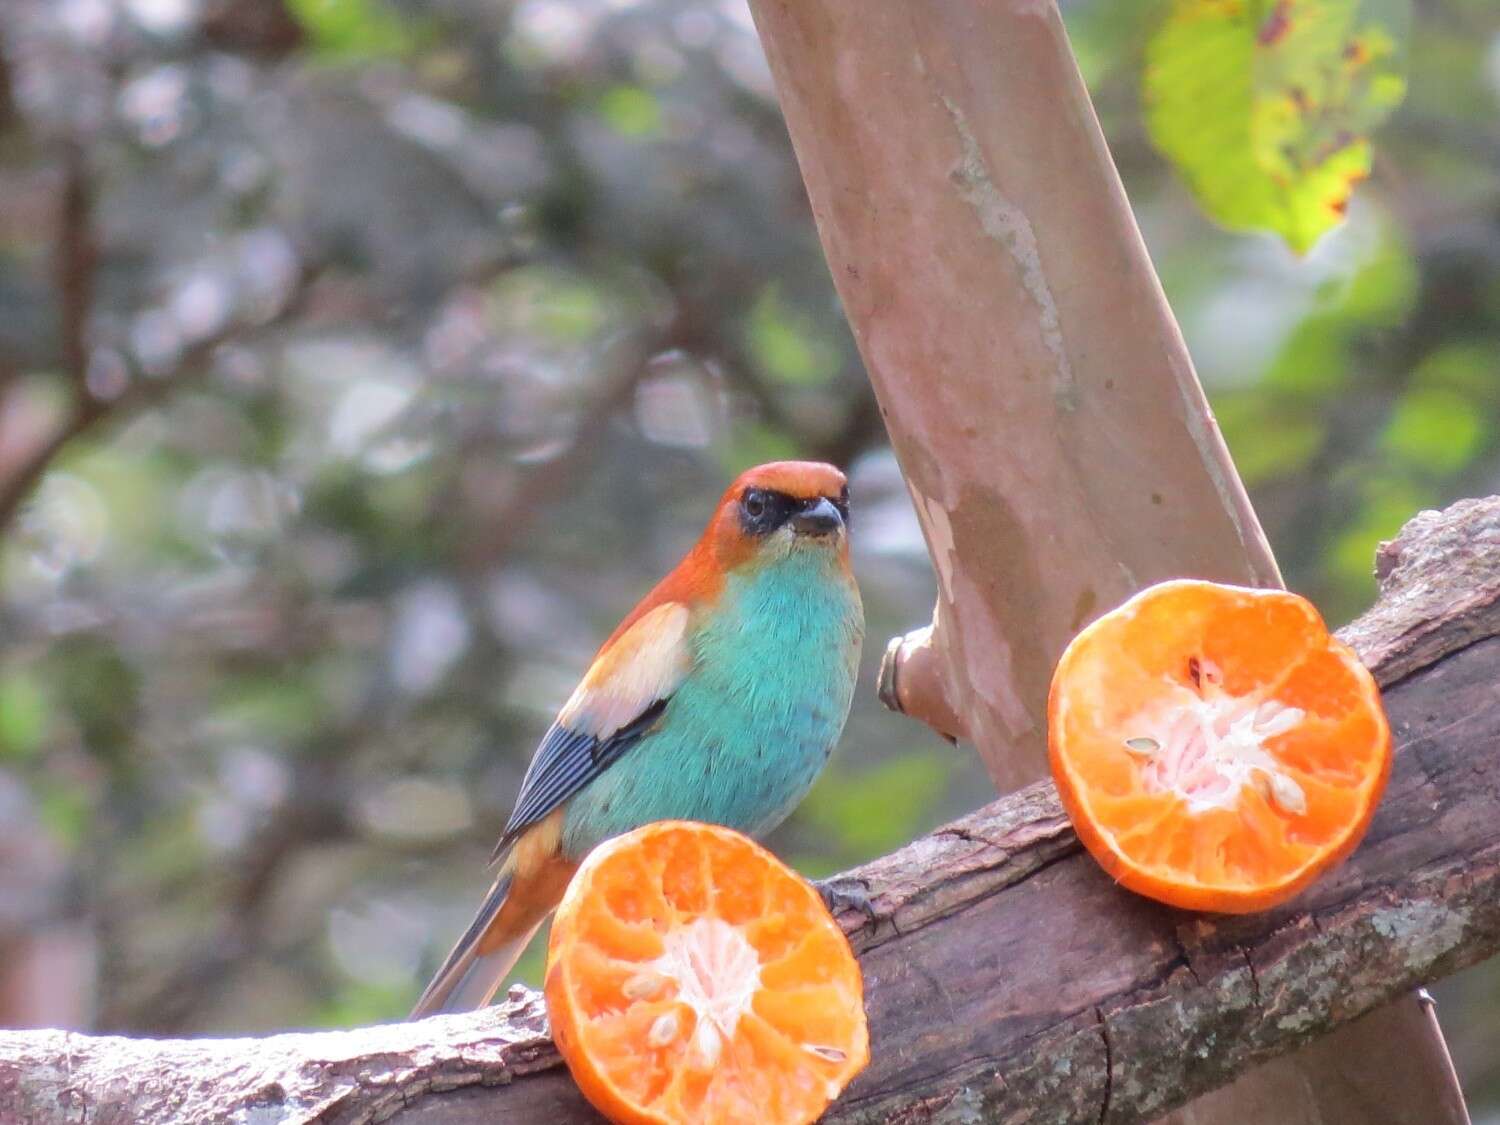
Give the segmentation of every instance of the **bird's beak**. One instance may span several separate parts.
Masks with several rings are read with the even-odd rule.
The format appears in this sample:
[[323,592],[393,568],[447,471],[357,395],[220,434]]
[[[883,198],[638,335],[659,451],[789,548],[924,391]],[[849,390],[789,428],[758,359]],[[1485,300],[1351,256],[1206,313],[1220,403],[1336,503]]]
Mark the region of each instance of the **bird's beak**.
[[819,537],[835,534],[843,527],[843,520],[838,510],[830,500],[820,497],[806,502],[803,507],[793,514],[789,521],[796,534]]

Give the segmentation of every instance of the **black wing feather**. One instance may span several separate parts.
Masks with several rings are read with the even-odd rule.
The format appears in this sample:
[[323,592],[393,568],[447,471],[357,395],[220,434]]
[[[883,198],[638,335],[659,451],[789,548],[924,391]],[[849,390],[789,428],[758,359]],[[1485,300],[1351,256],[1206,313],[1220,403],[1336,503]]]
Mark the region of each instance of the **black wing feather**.
[[515,807],[492,857],[492,862],[526,829],[542,820],[598,776],[648,733],[666,708],[668,700],[659,698],[645,708],[635,719],[603,738],[572,730],[555,722],[542,741],[525,775]]

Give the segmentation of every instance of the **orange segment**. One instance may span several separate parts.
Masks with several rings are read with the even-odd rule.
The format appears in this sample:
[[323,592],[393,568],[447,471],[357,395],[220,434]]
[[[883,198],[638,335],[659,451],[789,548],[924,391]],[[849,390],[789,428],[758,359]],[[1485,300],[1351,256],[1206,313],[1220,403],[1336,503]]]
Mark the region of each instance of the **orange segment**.
[[1068,646],[1055,671],[1049,699],[1049,752],[1059,794],[1081,840],[1111,875],[1132,890],[1181,907],[1226,912],[1262,910],[1287,899],[1353,850],[1368,826],[1390,770],[1390,736],[1377,685],[1349,647],[1332,636],[1311,604],[1294,594],[1183,580],[1155,585],[1091,624]]
[[812,887],[767,852],[739,833],[711,825],[671,821],[646,826],[602,844],[586,859],[571,882],[552,924],[545,991],[553,1035],[583,1094],[613,1122],[662,1125],[756,1121],[784,1125],[814,1121],[869,1059],[860,970],[846,940]]

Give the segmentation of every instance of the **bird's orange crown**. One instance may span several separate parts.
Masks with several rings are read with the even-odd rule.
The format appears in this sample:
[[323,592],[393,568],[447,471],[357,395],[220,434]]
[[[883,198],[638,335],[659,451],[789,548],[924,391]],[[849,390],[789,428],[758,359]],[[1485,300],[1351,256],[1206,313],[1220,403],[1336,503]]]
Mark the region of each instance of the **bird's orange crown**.
[[806,500],[821,497],[837,501],[847,487],[847,479],[844,473],[832,465],[820,462],[792,461],[781,461],[763,464],[744,471],[726,491],[720,501],[720,512],[726,503],[738,500],[746,489],[758,487],[783,493],[795,499]]
[[[680,563],[630,612],[601,647],[601,652],[643,615],[665,602],[674,601],[692,605],[715,599],[723,586],[725,574],[755,557],[758,543],[744,531],[740,514],[741,504],[748,491],[760,489],[799,501],[826,499],[842,508],[847,506],[847,477],[835,466],[820,462],[782,461],[763,464],[744,471],[724,492],[702,536]],[[836,548],[843,566],[848,570],[848,536],[839,534]]]

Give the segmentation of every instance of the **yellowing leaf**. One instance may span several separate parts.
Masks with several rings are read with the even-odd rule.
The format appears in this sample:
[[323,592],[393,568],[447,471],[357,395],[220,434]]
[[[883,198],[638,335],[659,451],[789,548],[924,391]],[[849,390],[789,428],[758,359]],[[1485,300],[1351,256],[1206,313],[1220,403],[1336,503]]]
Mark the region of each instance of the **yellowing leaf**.
[[1155,144],[1173,161],[1210,217],[1233,229],[1274,231],[1300,254],[1344,217],[1353,186],[1370,174],[1371,148],[1366,134],[1394,109],[1406,91],[1391,33],[1365,16],[1360,0],[1175,0],[1172,12],[1148,45],[1144,91],[1148,127]]

